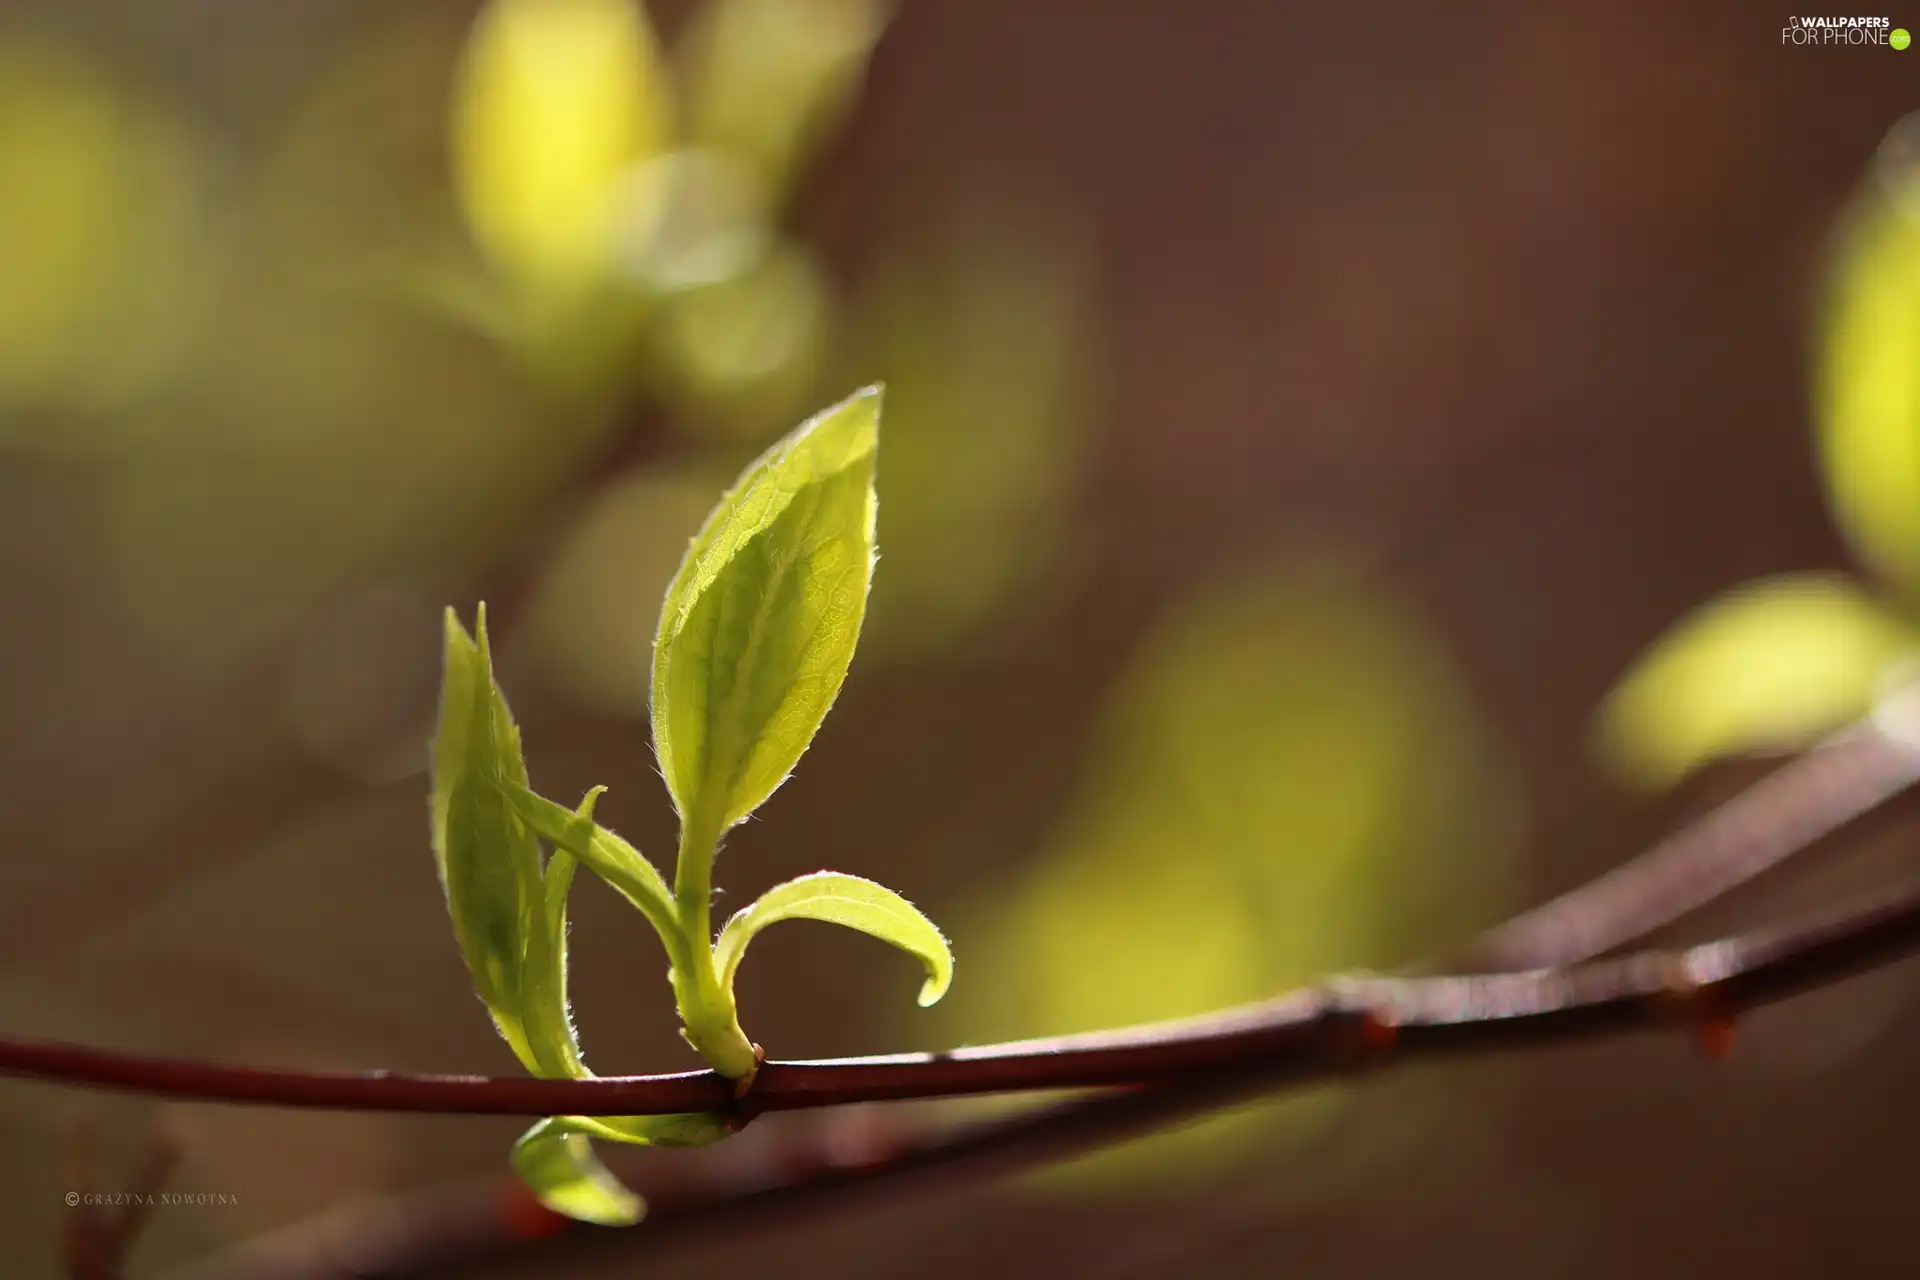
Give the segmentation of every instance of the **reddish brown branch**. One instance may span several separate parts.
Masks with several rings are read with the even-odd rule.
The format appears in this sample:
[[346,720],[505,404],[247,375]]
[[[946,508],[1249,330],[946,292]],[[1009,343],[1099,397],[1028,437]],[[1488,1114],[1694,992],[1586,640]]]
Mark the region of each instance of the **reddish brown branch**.
[[[1871,725],[1845,733],[1780,770],[1637,860],[1494,931],[1473,954],[1488,969],[1569,964],[1643,935],[1759,875],[1801,847],[1905,789],[1920,775],[1920,751],[1895,719],[1893,733]],[[1195,1070],[1294,1053],[1328,1006],[1323,992],[1303,991],[1270,1002],[1180,1022],[928,1054],[766,1065],[748,1102],[755,1113],[859,1102],[1152,1082]],[[521,1114],[642,1114],[724,1109],[734,1105],[729,1089],[707,1070],[579,1082],[390,1073],[338,1074],[274,1071],[128,1053],[73,1044],[0,1038],[0,1074],[172,1098],[240,1104],[365,1110]],[[1553,985],[1574,979],[1564,972],[1501,983],[1489,976],[1372,983],[1372,998],[1383,1004],[1397,996],[1428,1007],[1498,998],[1512,1002],[1511,1016],[1545,1017]]]
[[1280,1076],[1317,1072],[1388,1040],[1403,1054],[1504,1045],[1654,1023],[1671,1016],[1676,993],[1737,1008],[1775,998],[1797,984],[1883,961],[1920,945],[1920,886],[1847,916],[1773,938],[1734,938],[1681,952],[1655,952],[1565,969],[1433,978],[1352,978],[1200,1018],[1112,1031],[927,1054],[766,1064],[744,1102],[735,1104],[724,1081],[712,1072],[570,1081],[273,1071],[127,1054],[68,1044],[0,1040],[0,1072],[69,1084],[215,1102],[342,1109],[526,1114],[646,1114],[741,1107],[752,1113],[864,1102],[1147,1083],[1249,1065]]
[[1920,774],[1920,695],[1910,693],[1890,699],[1873,719],[1837,735],[1790,762],[1640,856],[1577,889],[1517,917],[1484,936],[1469,954],[1467,967],[1490,970],[1524,969],[1584,961],[1637,940],[1719,899],[1913,786]]
[[[603,1232],[545,1214],[509,1178],[443,1189],[330,1216],[262,1239],[189,1274],[197,1280],[319,1280],[336,1277],[420,1277],[481,1257],[539,1247],[542,1264],[552,1267],[570,1255],[657,1246],[712,1220],[787,1214],[879,1188],[894,1190],[932,1178],[1007,1172],[1091,1150],[1287,1085],[1375,1070],[1423,1056],[1504,1050],[1637,1030],[1690,1030],[1868,969],[1920,948],[1920,883],[1899,893],[1785,931],[1732,938],[1676,952],[1649,952],[1566,971],[1456,979],[1360,979],[1338,985],[1319,1000],[1300,1052],[1208,1067],[1151,1087],[1108,1091],[1014,1115],[960,1125],[887,1132],[848,1158],[843,1130],[829,1122],[816,1125],[779,1153],[743,1152],[756,1131],[714,1149],[677,1154],[673,1179],[631,1179],[650,1202],[649,1221],[640,1232]],[[337,1264],[344,1246],[351,1246],[352,1272]]]
[[[791,1105],[841,1100],[859,1072],[868,1086],[933,1081],[937,1072],[998,1073],[1001,1087],[1046,1048],[1072,1071],[1165,1054],[1152,1065],[1171,1074],[1150,1087],[1117,1090],[967,1126],[883,1125],[876,1141],[870,1131],[885,1112],[866,1107],[794,1117],[708,1150],[677,1153],[670,1172],[660,1164],[628,1176],[653,1205],[649,1228],[638,1234],[588,1230],[544,1212],[510,1177],[420,1193],[337,1214],[259,1240],[192,1275],[287,1280],[346,1275],[331,1259],[351,1252],[356,1276],[415,1276],[541,1241],[543,1262],[562,1252],[657,1244],[680,1226],[807,1207],[828,1199],[935,1175],[1010,1169],[1095,1148],[1287,1083],[1374,1068],[1424,1053],[1485,1051],[1636,1028],[1689,1025],[1711,1049],[1738,1010],[1876,966],[1920,946],[1920,885],[1844,913],[1790,930],[1552,971],[1458,978],[1352,980],[1234,1013],[1121,1033],[925,1057],[779,1066],[752,1100],[762,1110],[776,1084]],[[1652,931],[1762,872],[1911,784],[1913,761],[1902,735],[1864,729],[1843,735],[1609,877],[1556,900],[1489,936],[1473,954],[1489,961],[1522,939],[1536,956],[1563,965]]]

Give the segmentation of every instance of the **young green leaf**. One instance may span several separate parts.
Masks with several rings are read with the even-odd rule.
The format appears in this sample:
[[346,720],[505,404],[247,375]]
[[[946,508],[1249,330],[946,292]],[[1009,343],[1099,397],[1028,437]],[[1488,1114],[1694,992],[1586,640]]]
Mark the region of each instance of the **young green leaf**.
[[605,1226],[625,1226],[639,1221],[644,1212],[644,1203],[616,1179],[593,1154],[589,1138],[572,1126],[570,1117],[552,1117],[536,1123],[515,1143],[511,1158],[512,1167],[546,1208],[571,1218]]
[[[566,901],[577,865],[575,857],[557,846],[549,858],[543,880],[541,908],[532,917],[521,974],[520,1010],[529,1047],[541,1068],[536,1074],[558,1078],[579,1077],[587,1075],[570,1015],[567,994]],[[574,816],[590,824],[593,808],[604,788],[597,787],[588,793]]]
[[[547,864],[543,900],[529,935],[523,968],[521,1008],[529,1047],[536,1060],[535,1075],[592,1079],[580,1051],[567,1008],[565,900],[577,863],[567,844],[593,851],[597,839],[601,849],[596,861],[613,866],[643,897],[665,900],[658,873],[630,846],[593,826],[592,813],[603,787],[592,790],[571,814],[520,785],[507,792],[515,807],[537,816],[530,826],[551,828],[556,847]],[[594,1157],[589,1139],[669,1146],[693,1146],[719,1140],[729,1132],[723,1116],[696,1114],[632,1117],[551,1117],[535,1125],[515,1144],[512,1165],[547,1207],[572,1217],[605,1225],[625,1225],[639,1220],[645,1206]]]
[[536,838],[507,804],[502,788],[527,782],[517,729],[493,678],[483,605],[477,621],[477,642],[466,633],[451,609],[446,613],[444,670],[439,722],[434,745],[430,815],[433,849],[457,940],[478,992],[507,1043],[530,1072],[540,1068],[528,1044],[520,1008],[522,963],[536,908],[544,896]]
[[570,811],[521,785],[509,785],[503,792],[509,805],[534,832],[560,850],[585,863],[638,908],[654,926],[672,953],[680,934],[669,891],[661,874],[633,845],[591,820],[591,802],[603,788],[596,788],[578,811]]
[[714,948],[723,988],[731,990],[736,969],[750,940],[768,925],[787,919],[814,919],[862,931],[915,955],[922,961],[928,975],[917,1000],[924,1008],[940,1000],[951,982],[954,961],[947,941],[927,917],[900,895],[874,882],[842,873],[820,872],[779,884],[730,919]]
[[579,858],[641,910],[653,924],[670,957],[670,976],[690,1043],[718,1069],[736,1078],[753,1070],[756,1060],[751,1043],[738,1028],[736,1011],[728,994],[719,986],[707,942],[706,899],[700,896],[698,923],[690,927],[680,916],[658,871],[632,846],[621,838],[522,786],[507,790],[508,800],[537,833]]
[[607,1226],[632,1225],[644,1215],[644,1202],[622,1185],[591,1152],[591,1137],[630,1144],[687,1147],[711,1144],[731,1133],[724,1116],[692,1113],[641,1117],[552,1117],[535,1124],[516,1142],[511,1165],[547,1208],[573,1218]]
[[697,847],[748,815],[781,784],[807,748],[841,687],[859,635],[874,563],[875,494],[873,480],[881,391],[871,386],[810,419],[751,465],[696,536],[666,596],[654,649],[651,709],[656,751],[683,825]]

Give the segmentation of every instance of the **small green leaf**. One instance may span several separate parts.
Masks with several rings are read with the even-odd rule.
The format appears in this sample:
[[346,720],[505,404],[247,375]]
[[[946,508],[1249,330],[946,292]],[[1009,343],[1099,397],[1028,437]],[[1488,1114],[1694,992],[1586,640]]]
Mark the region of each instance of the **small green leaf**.
[[575,1219],[608,1226],[629,1226],[644,1217],[645,1203],[622,1185],[592,1153],[590,1137],[631,1144],[673,1147],[701,1146],[721,1140],[731,1132],[723,1116],[694,1113],[637,1117],[552,1117],[535,1124],[516,1142],[511,1165],[547,1208]]
[[1915,646],[1915,633],[1859,587],[1836,575],[1785,575],[1748,584],[1689,614],[1652,645],[1608,698],[1599,716],[1600,747],[1611,766],[1625,777],[1647,786],[1667,786],[1706,761],[1734,754],[1795,748],[1866,713],[1889,666]]
[[605,1226],[626,1226],[639,1221],[644,1213],[644,1203],[616,1179],[593,1154],[589,1138],[574,1126],[572,1117],[552,1117],[536,1123],[515,1143],[511,1158],[513,1168],[546,1208],[568,1217]]
[[596,788],[578,811],[570,811],[521,785],[507,786],[505,796],[517,816],[557,849],[585,863],[643,912],[672,950],[680,934],[668,889],[661,874],[633,845],[591,820],[591,803],[604,788]]
[[455,934],[477,990],[505,1040],[528,1069],[538,1074],[541,1066],[528,1045],[520,1007],[521,971],[526,945],[543,892],[537,840],[508,805],[501,791],[508,785],[524,785],[527,778],[517,729],[494,680],[482,606],[477,623],[478,642],[468,636],[451,609],[446,613],[444,670],[439,723],[433,750],[432,843]]
[[862,878],[834,872],[820,872],[779,884],[730,919],[714,948],[723,988],[730,991],[738,964],[752,938],[768,925],[787,919],[813,919],[862,931],[919,957],[928,975],[917,1000],[922,1007],[938,1002],[950,985],[953,968],[952,953],[945,938],[926,916],[896,892]]
[[[529,1047],[542,1068],[536,1074],[557,1078],[579,1078],[587,1074],[570,1014],[567,990],[566,901],[577,865],[575,857],[565,849],[556,847],[549,859],[544,876],[542,909],[534,914],[521,973],[520,1008]],[[591,823],[593,807],[606,788],[597,787],[588,793],[574,816],[576,820]]]
[[716,508],[692,544],[666,597],[654,650],[651,708],[656,750],[682,822],[698,846],[748,815],[782,783],[808,746],[841,687],[858,638],[872,575],[876,502],[873,481],[881,391],[871,386],[810,419],[754,462]]

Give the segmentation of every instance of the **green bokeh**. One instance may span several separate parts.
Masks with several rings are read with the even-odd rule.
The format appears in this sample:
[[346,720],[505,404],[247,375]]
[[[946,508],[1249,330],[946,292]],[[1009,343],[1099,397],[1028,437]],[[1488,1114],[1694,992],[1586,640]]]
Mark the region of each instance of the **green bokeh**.
[[[1330,971],[1397,966],[1495,916],[1511,890],[1518,811],[1498,752],[1434,635],[1401,603],[1338,564],[1297,561],[1212,581],[1172,604],[1115,688],[1090,748],[1088,769],[1035,867],[974,912],[951,921],[967,975],[955,990],[952,1028],[966,1041],[1065,1033],[1199,1013],[1272,995]],[[1052,1185],[1109,1191],[1202,1186],[1260,1152],[1296,1155],[1342,1120],[1343,1092],[1320,1090],[1258,1104],[1066,1167]]]

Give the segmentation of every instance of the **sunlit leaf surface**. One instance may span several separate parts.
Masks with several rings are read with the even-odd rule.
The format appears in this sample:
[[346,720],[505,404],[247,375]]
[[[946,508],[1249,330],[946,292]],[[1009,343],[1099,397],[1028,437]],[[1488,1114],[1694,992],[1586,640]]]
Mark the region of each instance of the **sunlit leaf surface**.
[[682,822],[707,841],[754,810],[785,779],[811,741],[839,691],[857,642],[873,569],[876,502],[873,479],[880,406],[880,390],[870,387],[807,421],[751,465],[695,538],[663,604],[654,657],[651,707],[656,750]]
[[445,622],[445,658],[439,723],[434,743],[431,806],[432,845],[456,936],[476,988],[504,1038],[529,1071],[540,1074],[543,1065],[529,1046],[521,1012],[521,975],[528,935],[543,900],[538,841],[505,800],[503,786],[528,780],[517,729],[493,680],[484,616],[479,619],[477,644],[449,610]]
[[706,1145],[728,1136],[723,1118],[699,1114],[634,1117],[551,1117],[530,1128],[516,1143],[512,1156],[513,1167],[546,1207],[570,1217],[604,1226],[628,1226],[643,1218],[646,1205],[606,1169],[592,1152],[590,1138],[630,1144],[681,1147]]
[[785,920],[805,919],[840,925],[865,933],[909,952],[922,962],[928,974],[917,1001],[924,1007],[938,1002],[952,981],[953,957],[946,939],[926,916],[897,893],[871,881],[842,873],[819,872],[778,885],[731,918],[717,941],[716,953],[722,984],[730,987],[739,963],[753,937],[769,925]]

